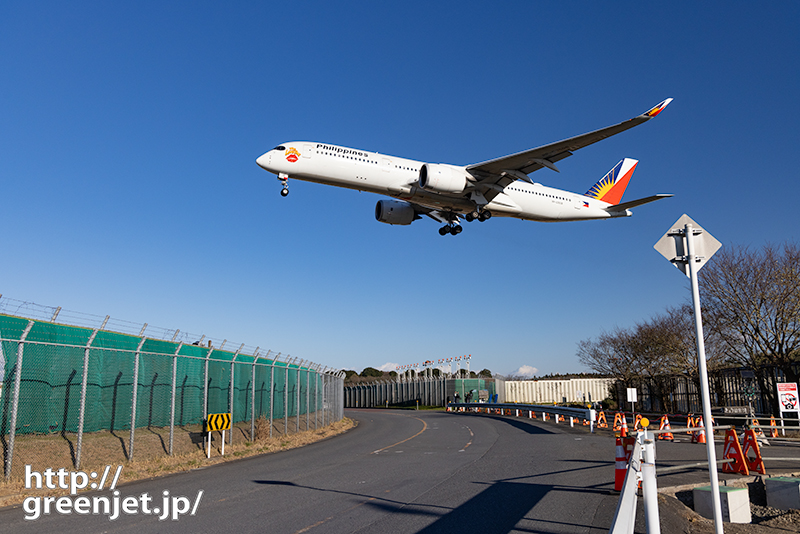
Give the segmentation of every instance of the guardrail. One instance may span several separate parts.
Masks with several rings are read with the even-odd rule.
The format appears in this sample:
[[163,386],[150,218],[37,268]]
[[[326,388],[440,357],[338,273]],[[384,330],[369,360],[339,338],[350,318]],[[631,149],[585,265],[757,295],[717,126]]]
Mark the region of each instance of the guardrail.
[[553,415],[561,415],[565,417],[570,417],[570,424],[574,424],[574,419],[583,419],[590,422],[590,429],[593,433],[596,420],[596,410],[585,408],[573,408],[554,405],[541,405],[509,403],[450,403],[447,408],[465,411],[494,410],[514,410],[532,413],[539,413]]

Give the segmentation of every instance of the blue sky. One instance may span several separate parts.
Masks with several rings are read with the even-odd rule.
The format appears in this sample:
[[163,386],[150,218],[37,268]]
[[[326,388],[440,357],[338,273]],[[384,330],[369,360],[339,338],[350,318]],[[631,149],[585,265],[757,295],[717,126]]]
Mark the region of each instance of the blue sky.
[[[42,3],[8,1],[0,5],[0,176],[3,216],[0,292],[4,297],[185,331],[279,351],[337,368],[358,369],[472,354],[471,367],[509,374],[526,364],[544,374],[582,371],[575,355],[578,342],[619,326],[623,328],[690,299],[687,280],[651,247],[684,212],[726,244],[760,245],[797,240],[798,217],[794,199],[800,191],[796,161],[800,50],[800,3],[674,3],[667,7],[650,3],[476,2],[332,3],[328,2]],[[676,197],[636,209],[634,217],[622,220],[545,224],[506,219],[467,224],[460,236],[438,236],[436,223],[425,219],[403,228],[374,221],[376,195],[299,182],[282,199],[277,178],[255,166],[254,158],[281,142],[298,139],[322,141],[436,163],[471,164],[565,138],[632,118],[669,96],[676,100],[654,121],[579,151],[559,164],[561,174],[540,170],[531,176],[544,184],[583,193],[624,156],[641,160],[624,200],[671,192]]]

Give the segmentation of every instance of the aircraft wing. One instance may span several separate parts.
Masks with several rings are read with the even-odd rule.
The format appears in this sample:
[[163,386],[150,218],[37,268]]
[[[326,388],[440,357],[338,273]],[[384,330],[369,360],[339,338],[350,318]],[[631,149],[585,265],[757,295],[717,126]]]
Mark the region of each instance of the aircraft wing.
[[656,201],[664,198],[668,198],[675,195],[669,194],[658,194],[655,195],[639,199],[611,206],[604,210],[610,212],[624,211],[631,208],[644,204]]
[[639,125],[655,117],[671,102],[673,98],[668,98],[646,112],[624,122],[574,137],[507,156],[467,166],[466,170],[476,178],[476,186],[482,189],[489,189],[498,190],[495,186],[504,187],[517,179],[532,182],[527,174],[546,167],[559,172],[555,163],[571,155],[575,151]]

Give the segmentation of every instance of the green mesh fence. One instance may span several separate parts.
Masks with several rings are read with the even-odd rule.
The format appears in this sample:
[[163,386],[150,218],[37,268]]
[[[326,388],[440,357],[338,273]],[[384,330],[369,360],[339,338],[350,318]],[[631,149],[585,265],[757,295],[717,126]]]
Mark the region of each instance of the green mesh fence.
[[[224,350],[47,322],[0,314],[0,344],[3,369],[0,393],[0,433],[8,478],[13,452],[12,441],[18,440],[17,455],[24,454],[20,447],[32,447],[37,436],[61,435],[69,450],[69,459],[74,465],[79,462],[81,439],[75,440],[75,434],[105,431],[116,437],[126,455],[130,455],[132,429],[146,429],[159,440],[163,452],[172,452],[174,427],[185,427],[193,441],[206,413],[232,413],[233,423],[248,423],[239,434],[248,436],[257,418],[285,421],[275,429],[310,429],[322,420],[321,408],[337,402],[323,400],[322,379],[332,379],[308,368]],[[338,410],[325,415],[326,423],[342,417]],[[30,322],[31,327],[24,341],[19,342]],[[97,446],[89,444],[87,450],[100,450]],[[82,429],[80,424],[82,404],[84,408]],[[169,435],[160,429],[169,428]]]

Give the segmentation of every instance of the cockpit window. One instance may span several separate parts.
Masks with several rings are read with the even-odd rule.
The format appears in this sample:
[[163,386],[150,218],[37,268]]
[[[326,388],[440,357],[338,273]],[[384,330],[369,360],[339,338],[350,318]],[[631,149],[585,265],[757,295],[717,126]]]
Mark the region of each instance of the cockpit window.
[[274,148],[274,150],[279,151],[285,151],[285,147],[283,146],[278,146]]

